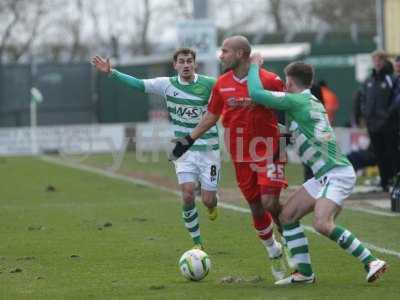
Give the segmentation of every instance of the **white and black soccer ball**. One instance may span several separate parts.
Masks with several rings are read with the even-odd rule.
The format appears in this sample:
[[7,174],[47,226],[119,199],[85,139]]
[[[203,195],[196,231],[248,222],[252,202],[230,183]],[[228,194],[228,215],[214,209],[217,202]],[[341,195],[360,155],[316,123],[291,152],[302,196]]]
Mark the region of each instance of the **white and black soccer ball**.
[[192,249],[185,252],[181,257],[179,261],[179,267],[182,274],[187,279],[195,281],[199,281],[206,277],[209,272],[211,268],[211,261],[208,255],[204,251],[197,249]]

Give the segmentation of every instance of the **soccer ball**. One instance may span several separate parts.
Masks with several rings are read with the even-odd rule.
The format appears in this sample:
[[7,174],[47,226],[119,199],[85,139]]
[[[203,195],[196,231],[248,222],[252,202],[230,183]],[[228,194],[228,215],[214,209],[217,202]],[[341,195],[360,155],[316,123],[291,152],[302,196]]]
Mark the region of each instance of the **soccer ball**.
[[179,267],[182,274],[187,279],[195,281],[199,281],[206,277],[210,270],[211,266],[211,261],[208,256],[204,251],[197,249],[192,249],[185,252],[181,257],[179,261]]

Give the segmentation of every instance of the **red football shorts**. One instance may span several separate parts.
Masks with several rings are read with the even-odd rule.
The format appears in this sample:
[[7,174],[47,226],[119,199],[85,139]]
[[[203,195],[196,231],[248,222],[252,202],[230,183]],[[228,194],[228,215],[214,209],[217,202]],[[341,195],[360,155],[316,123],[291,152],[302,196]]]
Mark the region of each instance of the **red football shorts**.
[[237,184],[245,198],[249,202],[260,201],[262,193],[263,194],[279,195],[281,189],[287,187],[287,181],[284,172],[284,163],[267,163],[265,160],[260,162],[233,162],[235,167]]

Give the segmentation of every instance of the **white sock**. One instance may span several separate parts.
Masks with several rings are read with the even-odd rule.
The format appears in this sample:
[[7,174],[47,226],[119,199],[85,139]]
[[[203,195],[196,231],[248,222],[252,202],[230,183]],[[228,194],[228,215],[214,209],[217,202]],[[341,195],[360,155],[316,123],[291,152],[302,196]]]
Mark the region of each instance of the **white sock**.
[[281,255],[282,251],[280,244],[274,239],[274,237],[269,238],[271,239],[266,240],[262,240],[262,242],[268,253],[268,255],[270,258],[274,258]]

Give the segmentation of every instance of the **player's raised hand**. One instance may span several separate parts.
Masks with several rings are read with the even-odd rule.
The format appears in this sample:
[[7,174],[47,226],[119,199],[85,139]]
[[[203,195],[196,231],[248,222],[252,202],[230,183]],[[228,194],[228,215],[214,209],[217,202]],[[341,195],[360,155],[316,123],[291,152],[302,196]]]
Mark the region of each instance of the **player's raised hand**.
[[173,160],[172,161],[176,160],[181,157],[184,153],[186,153],[193,144],[196,141],[189,135],[180,138],[172,139],[171,142],[176,144],[169,156],[169,160]]
[[259,65],[260,66],[262,65],[264,61],[261,54],[257,52],[252,54],[251,53],[250,59],[250,63]]
[[100,56],[94,56],[91,61],[94,66],[100,71],[104,73],[110,74],[111,72],[111,64],[109,58],[105,59],[104,59]]

